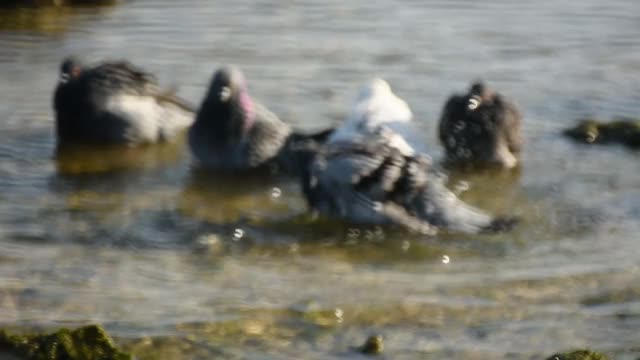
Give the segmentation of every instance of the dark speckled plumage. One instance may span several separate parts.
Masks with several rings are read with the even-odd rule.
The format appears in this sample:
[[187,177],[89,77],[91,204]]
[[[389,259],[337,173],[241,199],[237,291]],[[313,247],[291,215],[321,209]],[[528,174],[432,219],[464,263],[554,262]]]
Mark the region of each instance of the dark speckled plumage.
[[430,158],[424,155],[403,155],[400,150],[390,145],[393,134],[387,131],[381,131],[367,139],[357,138],[329,144],[325,151],[319,153],[303,178],[303,190],[311,208],[331,217],[341,218],[355,223],[374,224],[397,224],[416,231],[431,233],[439,228],[470,233],[507,229],[514,223],[514,219],[496,219],[464,203],[445,187],[443,179],[431,166]]
[[509,168],[516,166],[522,145],[521,128],[521,115],[515,104],[501,95],[491,90],[484,84],[479,82],[473,84],[467,94],[451,96],[445,105],[440,118],[439,133],[439,140],[445,148],[447,161],[459,164],[492,164]]
[[252,100],[248,93],[243,73],[237,67],[230,66],[219,69],[214,75],[211,84],[198,112],[195,122],[189,132],[189,142],[193,155],[202,167],[227,170],[249,170],[269,164],[278,164],[283,172],[298,174],[316,149],[311,143],[325,140],[327,136],[324,132],[307,136],[307,135],[293,133],[291,127],[262,105]]
[[154,76],[124,61],[112,62],[105,62],[94,67],[83,67],[76,59],[68,58],[61,64],[61,78],[54,95],[54,109],[56,113],[56,127],[59,144],[76,143],[121,143],[125,144],[150,143],[166,140],[173,137],[181,130],[189,126],[193,120],[193,107],[170,91],[163,91],[159,86]]

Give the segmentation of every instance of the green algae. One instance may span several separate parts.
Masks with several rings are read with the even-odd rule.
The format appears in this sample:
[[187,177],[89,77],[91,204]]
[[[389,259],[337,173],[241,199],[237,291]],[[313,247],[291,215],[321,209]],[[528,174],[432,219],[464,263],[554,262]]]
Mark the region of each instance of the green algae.
[[552,355],[551,357],[547,358],[547,360],[609,360],[605,355],[592,351],[588,350],[577,350],[574,351]]
[[133,360],[132,356],[119,351],[115,346],[112,340],[103,328],[96,325],[90,325],[73,330],[62,329],[50,334],[11,335],[0,329],[0,354],[13,355],[18,359],[31,360]]
[[563,131],[565,135],[579,142],[587,144],[614,144],[612,143],[622,144],[634,148],[640,148],[640,119],[621,118],[608,122],[604,122],[597,119],[583,119],[574,127]]

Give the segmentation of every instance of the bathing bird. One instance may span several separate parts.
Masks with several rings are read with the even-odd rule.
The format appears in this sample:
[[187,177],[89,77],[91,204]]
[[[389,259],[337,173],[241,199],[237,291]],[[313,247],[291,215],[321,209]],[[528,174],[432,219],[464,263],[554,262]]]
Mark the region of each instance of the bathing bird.
[[189,144],[193,155],[200,166],[205,168],[238,171],[255,169],[271,164],[277,166],[282,172],[295,175],[307,166],[307,161],[316,150],[330,135],[333,130],[328,129],[312,134],[305,134],[293,131],[291,127],[263,105],[256,101],[250,96],[243,72],[237,66],[225,66],[216,71],[197,114],[196,119],[189,131]]
[[60,67],[60,77],[54,95],[54,107],[56,119],[56,132],[59,145],[72,144],[129,144],[154,143],[170,140],[192,123],[194,116],[194,107],[186,101],[176,96],[175,91],[162,89],[158,84],[155,76],[125,61],[107,61],[94,66],[87,66],[74,57],[65,58]]
[[507,168],[512,168],[517,165],[523,142],[521,132],[521,126],[522,116],[515,103],[490,88],[483,82],[474,82],[466,95],[459,94],[451,96],[447,101],[441,114],[439,126],[439,139],[445,149],[447,162],[452,164],[491,165]]

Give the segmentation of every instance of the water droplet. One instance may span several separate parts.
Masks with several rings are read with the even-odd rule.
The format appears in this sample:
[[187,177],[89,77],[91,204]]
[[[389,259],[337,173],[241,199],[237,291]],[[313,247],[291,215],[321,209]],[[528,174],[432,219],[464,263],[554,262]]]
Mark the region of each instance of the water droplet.
[[457,195],[459,195],[464,192],[469,190],[470,186],[468,182],[464,181],[459,181],[454,187],[454,193]]
[[383,206],[382,203],[378,202],[374,202],[373,206],[373,210],[377,212],[379,212],[383,210]]
[[216,254],[222,252],[223,248],[222,242],[218,236],[214,234],[206,234],[208,235],[203,235],[197,238],[195,243],[194,250],[195,252],[200,253]]
[[196,239],[196,243],[198,246],[207,247],[218,244],[220,240],[217,235],[213,234],[208,234],[199,237]]
[[310,180],[309,181],[310,188],[312,188],[312,189],[316,187],[318,183],[318,180],[316,176],[311,176]]
[[366,240],[373,240],[375,236],[374,232],[370,230],[367,230],[364,232],[364,236]]
[[275,199],[279,198],[282,194],[282,192],[280,188],[276,187],[274,187],[271,192],[271,196]]
[[244,235],[244,230],[238,228],[234,230],[233,236],[234,240],[240,240]]
[[347,232],[347,237],[352,239],[357,238],[359,238],[361,233],[359,229],[355,228],[349,228]]
[[442,258],[442,263],[445,264],[449,264],[450,260],[450,259],[448,255],[443,255]]
[[401,248],[403,252],[407,252],[410,248],[411,244],[408,240],[404,240],[402,243]]
[[374,232],[377,238],[380,239],[384,239],[385,235],[383,230],[382,227],[378,226],[376,226]]
[[343,318],[344,313],[342,309],[340,308],[336,308],[334,312],[334,314],[338,323],[342,323],[344,319]]

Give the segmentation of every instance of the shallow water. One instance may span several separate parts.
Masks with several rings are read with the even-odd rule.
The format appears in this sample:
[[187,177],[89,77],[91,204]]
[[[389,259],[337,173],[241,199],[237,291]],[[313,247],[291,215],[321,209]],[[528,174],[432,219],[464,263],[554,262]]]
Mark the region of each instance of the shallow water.
[[[103,8],[0,10],[0,309],[0,326],[22,329],[100,323],[141,359],[237,358],[241,359],[328,358],[361,358],[351,350],[373,332],[383,334],[388,359],[538,359],[557,351],[586,346],[606,352],[618,360],[640,357],[640,264],[638,247],[640,224],[640,154],[617,147],[583,147],[563,139],[558,133],[580,116],[637,116],[640,99],[640,3],[629,0],[540,1],[525,3],[506,1],[337,1],[281,3],[236,1],[233,5],[209,0],[137,0]],[[523,167],[516,173],[452,174],[451,183],[466,200],[492,212],[522,216],[523,221],[511,234],[472,236],[453,234],[423,237],[389,229],[353,229],[344,224],[316,222],[304,216],[305,205],[297,186],[282,179],[237,179],[194,171],[183,143],[139,149],[84,151],[55,160],[51,98],[60,59],[71,52],[93,59],[126,58],[156,73],[166,86],[178,85],[180,95],[198,103],[216,66],[232,62],[245,69],[251,92],[288,121],[302,128],[317,128],[340,121],[363,81],[382,75],[412,107],[435,158],[442,156],[434,134],[440,109],[449,94],[464,90],[472,79],[482,78],[517,101],[525,114]]]

